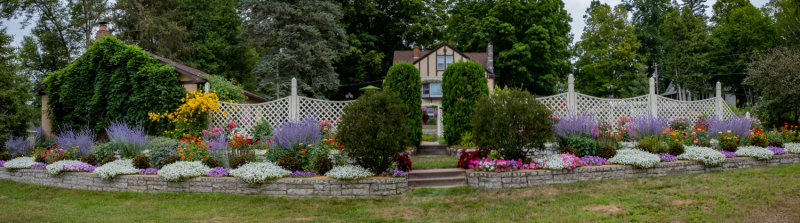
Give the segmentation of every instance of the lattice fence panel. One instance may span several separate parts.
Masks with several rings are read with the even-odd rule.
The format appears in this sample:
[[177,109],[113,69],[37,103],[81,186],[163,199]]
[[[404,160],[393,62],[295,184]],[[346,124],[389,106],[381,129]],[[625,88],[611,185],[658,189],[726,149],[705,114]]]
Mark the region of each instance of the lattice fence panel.
[[239,125],[238,127],[244,130],[249,135],[254,126],[261,122],[263,120],[267,120],[273,125],[289,118],[290,114],[290,97],[285,97],[277,100],[258,104],[238,104],[219,101],[221,113],[216,113],[211,115],[211,126],[222,128],[231,121],[235,121]]
[[578,108],[577,109],[578,112],[587,112],[596,115],[599,121],[609,123],[614,123],[622,117],[634,117],[639,115],[648,111],[648,104],[647,95],[623,99],[608,99],[595,97],[581,94],[577,94],[576,100]]
[[321,121],[332,121],[335,127],[341,119],[341,115],[343,115],[343,108],[354,101],[331,101],[315,99],[303,97],[299,97],[299,118],[311,117],[315,117]]
[[[670,120],[681,117],[687,118],[694,122],[698,120],[701,115],[709,118],[715,114],[715,98],[711,98],[703,100],[693,101],[682,101],[668,98],[661,96],[657,96],[657,108],[659,117],[664,117]],[[722,117],[726,119],[730,118],[730,116],[726,117]]]
[[567,93],[563,93],[556,95],[550,96],[537,98],[541,103],[545,105],[548,109],[552,111],[555,116],[559,118],[564,117],[568,115],[567,102]]

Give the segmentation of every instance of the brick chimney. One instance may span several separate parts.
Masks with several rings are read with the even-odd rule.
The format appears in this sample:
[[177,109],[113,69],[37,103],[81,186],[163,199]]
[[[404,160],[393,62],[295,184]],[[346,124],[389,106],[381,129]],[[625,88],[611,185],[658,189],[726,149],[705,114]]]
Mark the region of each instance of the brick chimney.
[[415,45],[413,49],[413,59],[416,60],[420,58],[420,50],[418,45]]
[[493,45],[490,43],[488,43],[486,53],[487,51],[487,66],[488,70],[490,73],[494,73],[493,70]]
[[99,22],[99,29],[96,34],[96,38],[100,38],[106,36],[110,36],[111,34],[107,27],[108,22],[102,21],[104,22]]

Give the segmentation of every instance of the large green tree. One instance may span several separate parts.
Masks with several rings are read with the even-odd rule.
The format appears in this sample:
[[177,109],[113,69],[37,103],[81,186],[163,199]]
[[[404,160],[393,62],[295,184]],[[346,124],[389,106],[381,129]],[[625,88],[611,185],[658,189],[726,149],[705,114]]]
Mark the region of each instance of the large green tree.
[[[280,96],[288,96],[290,79],[296,76],[300,94],[316,97],[324,97],[323,92],[338,89],[339,83],[338,75],[332,64],[346,52],[346,34],[340,22],[342,15],[341,6],[331,1],[323,0],[269,1],[243,0],[239,3],[239,10],[246,13],[244,20],[244,34],[248,40],[258,48],[260,57],[252,73],[260,79],[259,89],[273,92],[277,85],[280,89]],[[267,94],[268,98],[273,98],[274,94]]]
[[800,0],[771,0],[768,5],[769,9],[772,11],[775,22],[775,27],[780,39],[783,44],[795,47],[800,47]]
[[597,1],[593,1],[592,6],[587,10],[586,23],[581,39],[576,45],[576,53],[579,59],[576,63],[579,91],[592,95],[603,97],[609,96],[616,97],[628,97],[635,96],[645,93],[642,86],[637,86],[635,80],[639,78],[637,74],[644,65],[637,51],[641,47],[641,43],[636,39],[635,29],[627,19],[628,11],[621,6],[612,7],[606,4],[601,4]]
[[408,106],[405,113],[408,124],[410,128],[409,135],[409,143],[412,145],[417,146],[421,143],[422,131],[422,118],[423,116],[421,108],[421,92],[422,84],[418,69],[413,65],[409,63],[399,63],[390,67],[383,85],[383,89],[398,95],[402,99],[403,103]]
[[[705,19],[702,17],[695,16],[693,11],[688,7],[684,7],[679,10],[675,10],[667,14],[663,23],[660,27],[660,33],[662,41],[664,45],[664,58],[663,62],[659,67],[659,72],[662,82],[666,84],[671,82],[677,87],[680,93],[683,89],[687,89],[694,94],[710,93],[711,87],[713,83],[707,74],[710,46],[708,40],[708,29]],[[686,95],[680,95],[680,99],[685,99]]]
[[796,123],[800,121],[800,88],[796,87],[800,84],[800,51],[796,48],[778,47],[766,53],[756,55],[753,60],[748,65],[747,71],[750,75],[745,79],[745,83],[753,87],[755,91],[760,95],[760,99],[757,105],[759,111],[759,117],[767,123],[780,126],[784,122]]
[[19,73],[19,68],[14,61],[14,50],[10,45],[13,39],[6,34],[6,28],[0,29],[0,83],[3,87],[0,91],[0,143],[8,139],[10,134],[18,136],[25,136],[27,127],[29,122],[33,118],[34,108],[30,105],[26,103],[33,99],[31,92],[31,87],[27,78]]
[[494,69],[499,86],[522,86],[532,93],[539,95],[548,95],[556,93],[558,84],[570,70],[570,53],[568,46],[571,40],[569,23],[571,19],[564,7],[564,3],[560,0],[523,1],[519,0],[478,1],[459,0],[454,2],[447,25],[447,41],[454,43],[456,48],[462,51],[485,51],[488,43],[492,43],[494,47]]
[[659,27],[664,21],[666,14],[675,9],[670,3],[670,0],[626,0],[623,5],[631,12],[631,16],[632,23],[635,28],[636,36],[642,45],[637,52],[642,56],[647,66],[647,74],[651,74],[655,72],[657,65],[663,58],[663,44],[660,38],[660,31]]

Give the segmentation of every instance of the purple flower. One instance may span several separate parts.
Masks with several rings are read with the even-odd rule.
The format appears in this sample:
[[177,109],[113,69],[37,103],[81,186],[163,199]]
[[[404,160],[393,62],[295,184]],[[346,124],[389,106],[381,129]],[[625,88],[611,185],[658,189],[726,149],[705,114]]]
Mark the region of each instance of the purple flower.
[[597,156],[584,156],[580,158],[586,165],[587,166],[592,166],[609,165],[610,163],[604,158]]
[[742,116],[735,116],[726,121],[718,117],[714,117],[710,120],[711,122],[709,125],[708,132],[711,137],[715,137],[721,132],[726,134],[729,129],[732,134],[739,135],[743,137],[750,135],[749,133],[753,120]]
[[717,150],[728,158],[736,157],[737,156],[736,153],[723,150]]
[[554,132],[556,136],[565,138],[574,135],[590,135],[594,136],[595,133],[598,126],[598,121],[594,114],[583,112],[577,114],[564,117],[559,120],[554,126]]
[[11,156],[14,156],[18,154],[23,154],[28,155],[32,153],[33,145],[30,141],[24,139],[24,137],[14,137],[12,133],[9,138],[4,144],[5,147],[11,150]]
[[105,129],[109,139],[109,141],[129,143],[139,145],[146,146],[148,140],[148,136],[144,129],[140,123],[133,127],[129,126],[126,122],[123,121],[119,122],[111,122],[107,128]]
[[65,166],[62,167],[62,171],[82,172],[92,172],[95,168],[99,167],[97,166],[84,163],[76,163],[78,164],[74,164]]
[[139,173],[141,175],[153,175],[157,174],[158,170],[159,169],[153,168],[147,168],[145,169],[141,169]]
[[388,169],[382,173],[381,172],[381,176],[390,177],[405,177],[409,174],[397,168],[394,169]]
[[646,113],[634,118],[630,123],[631,135],[637,138],[642,138],[647,136],[658,135],[663,131],[662,127],[669,127],[669,122],[664,118],[655,117],[649,113]]
[[66,151],[71,151],[77,149],[81,156],[84,156],[89,154],[94,146],[94,140],[96,136],[93,130],[92,130],[87,127],[85,127],[79,131],[69,128],[60,128],[60,134],[55,137],[56,142],[59,149]]
[[773,146],[769,146],[767,149],[771,151],[776,155],[780,155],[788,153],[782,148]]
[[48,165],[44,163],[37,163],[32,165],[29,167],[32,169],[42,170]]
[[321,140],[322,139],[321,126],[315,117],[307,117],[296,122],[285,122],[275,131],[274,135],[275,143],[284,148],[290,148],[294,145],[297,145],[301,143],[306,144],[312,144]]
[[228,176],[229,172],[230,172],[231,168],[219,167],[217,167],[213,169],[206,175],[209,177],[221,177]]
[[677,161],[677,158],[674,156],[670,154],[666,153],[660,153],[658,155],[662,162],[673,162]]
[[305,171],[297,170],[299,171],[295,171],[288,176],[293,177],[303,178],[317,176],[317,174],[313,171]]
[[0,167],[3,167],[6,162],[5,160],[0,160]]

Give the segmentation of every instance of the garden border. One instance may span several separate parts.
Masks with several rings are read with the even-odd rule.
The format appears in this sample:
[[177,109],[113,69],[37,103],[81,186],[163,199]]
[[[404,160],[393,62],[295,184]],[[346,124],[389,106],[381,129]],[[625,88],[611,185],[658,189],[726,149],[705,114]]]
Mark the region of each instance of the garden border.
[[768,160],[759,160],[749,157],[742,157],[728,158],[718,167],[706,167],[702,162],[692,161],[661,162],[651,169],[640,169],[627,165],[610,165],[581,167],[570,170],[524,170],[513,172],[484,172],[467,170],[467,184],[474,188],[518,188],[554,184],[562,184],[598,180],[662,176],[682,174],[711,172],[761,166],[776,166],[781,164],[800,163],[800,154],[790,154],[786,155],[776,155]]
[[257,195],[266,195],[296,197],[308,197],[308,196],[349,198],[354,197],[372,197],[396,195],[409,191],[407,178],[374,177],[365,179],[348,181],[325,178],[284,178],[273,180],[263,184],[251,185],[233,177],[199,177],[186,180],[182,182],[170,182],[157,175],[124,175],[115,177],[112,181],[102,179],[96,173],[76,172],[64,172],[57,176],[50,176],[46,170],[24,169],[10,171],[5,168],[0,168],[0,179],[4,179],[19,182],[66,188],[105,191],[161,192],[217,193],[223,193]]

